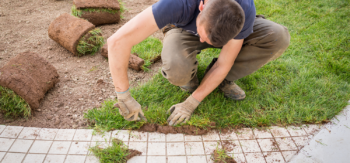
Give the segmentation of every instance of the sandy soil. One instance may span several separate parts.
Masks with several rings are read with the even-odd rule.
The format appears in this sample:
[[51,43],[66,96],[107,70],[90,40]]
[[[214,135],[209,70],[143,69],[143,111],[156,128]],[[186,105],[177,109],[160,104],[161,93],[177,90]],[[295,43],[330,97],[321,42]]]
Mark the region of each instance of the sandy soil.
[[[110,74],[107,60],[98,53],[92,56],[74,57],[71,53],[49,38],[47,32],[49,24],[59,15],[66,12],[70,13],[73,2],[72,0],[57,1],[53,0],[0,0],[0,66],[2,66],[13,57],[22,52],[29,51],[37,53],[48,60],[57,69],[60,76],[60,82],[51,90],[47,94],[41,103],[39,109],[34,111],[34,116],[25,121],[25,119],[11,120],[5,119],[0,113],[0,124],[37,127],[60,128],[82,128],[87,126],[86,122],[83,118],[83,113],[95,106],[99,106],[104,100],[108,99],[115,98],[114,88]],[[124,14],[124,19],[118,24],[100,26],[106,39],[119,29],[119,28],[133,17],[157,1],[158,0],[123,0],[125,6],[128,10]],[[135,86],[139,84],[147,81],[159,70],[161,63],[159,62],[151,66],[151,71],[146,73],[142,72],[137,72],[129,69],[128,73],[131,86]],[[159,31],[152,36],[163,39],[162,33]]]

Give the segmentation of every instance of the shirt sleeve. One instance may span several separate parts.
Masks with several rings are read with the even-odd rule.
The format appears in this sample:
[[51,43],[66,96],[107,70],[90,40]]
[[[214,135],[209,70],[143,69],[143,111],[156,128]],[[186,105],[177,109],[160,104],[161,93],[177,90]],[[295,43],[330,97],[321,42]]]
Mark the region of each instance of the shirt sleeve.
[[183,12],[184,4],[179,0],[159,0],[158,2],[152,5],[152,11],[156,22],[159,29],[163,28],[165,25],[170,24],[178,23],[181,18],[183,14]]
[[[245,18],[245,22],[243,27],[241,31],[234,39],[244,39],[248,37],[252,32],[253,34],[253,28],[256,15],[256,12],[254,4],[253,3],[253,7],[249,10],[251,11],[245,12],[246,15]],[[249,16],[248,14],[249,12]]]

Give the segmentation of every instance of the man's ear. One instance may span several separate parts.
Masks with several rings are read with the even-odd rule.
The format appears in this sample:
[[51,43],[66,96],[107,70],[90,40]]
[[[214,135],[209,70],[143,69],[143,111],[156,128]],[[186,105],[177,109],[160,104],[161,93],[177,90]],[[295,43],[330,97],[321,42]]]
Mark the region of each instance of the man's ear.
[[200,1],[199,8],[200,11],[202,11],[204,7],[203,1]]

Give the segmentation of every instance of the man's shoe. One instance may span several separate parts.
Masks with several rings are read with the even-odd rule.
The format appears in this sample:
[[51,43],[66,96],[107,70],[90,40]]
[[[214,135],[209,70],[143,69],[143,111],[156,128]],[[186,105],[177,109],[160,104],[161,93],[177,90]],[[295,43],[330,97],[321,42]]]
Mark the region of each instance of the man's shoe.
[[224,80],[219,86],[220,90],[222,90],[224,93],[225,97],[232,98],[230,99],[237,100],[243,100],[246,96],[244,91],[236,84],[232,81],[229,81],[225,79]]
[[191,81],[186,84],[187,85],[181,86],[180,85],[181,90],[191,93],[192,93],[196,90],[199,85],[199,81],[197,77],[197,74],[196,74]]

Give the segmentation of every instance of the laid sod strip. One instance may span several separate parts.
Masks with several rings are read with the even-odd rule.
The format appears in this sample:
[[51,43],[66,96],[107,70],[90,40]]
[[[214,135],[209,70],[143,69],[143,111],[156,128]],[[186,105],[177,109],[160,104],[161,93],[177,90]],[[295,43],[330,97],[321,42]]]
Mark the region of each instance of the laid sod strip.
[[151,61],[151,60],[160,56],[161,54],[162,48],[162,44],[160,40],[156,38],[152,37],[148,37],[148,38],[144,40],[140,43],[134,46],[133,47],[131,53],[136,53],[138,54],[140,58],[144,59],[145,62],[142,68],[146,71],[148,71],[148,67],[152,64]]
[[[305,1],[283,0],[260,0],[255,2],[258,14],[264,14],[268,19],[288,27],[291,37],[291,43],[287,50],[280,58],[267,64],[256,72],[235,82],[246,92],[247,98],[242,101],[235,101],[225,98],[222,92],[216,89],[198,106],[188,124],[200,127],[205,126],[212,122],[216,122],[217,128],[234,127],[255,127],[275,125],[297,125],[307,123],[320,123],[327,122],[344,108],[350,99],[350,45],[350,28],[349,24],[350,6],[349,1],[335,1],[325,0]],[[141,105],[149,123],[156,123],[167,126],[166,120],[169,116],[165,112],[173,105],[184,101],[190,94],[182,92],[178,87],[172,85],[158,73],[154,78],[144,85],[131,89],[132,95]],[[95,120],[95,125],[105,129],[123,129],[138,128],[143,122],[127,122],[119,115],[117,110],[110,109],[113,102],[108,101],[112,104],[105,105],[101,108],[89,111],[89,120]],[[201,82],[206,67],[214,57],[218,57],[220,50],[216,49],[205,49],[197,57],[199,61],[198,76]]]
[[128,159],[132,158],[134,156],[141,155],[141,152],[140,152],[136,150],[129,150],[127,146],[120,140],[116,139],[113,139],[112,142],[112,146],[110,146],[104,149],[99,147],[98,143],[96,146],[95,146],[89,149],[99,160],[102,163],[126,163]]
[[0,86],[0,112],[7,118],[15,118],[22,117],[26,118],[30,116],[31,116],[31,110],[30,106],[26,103],[26,101],[16,94],[11,90],[7,88]]
[[77,50],[80,55],[84,55],[89,54],[93,55],[94,54],[103,46],[105,42],[100,29],[99,28],[95,28],[95,29],[90,31],[84,36],[80,39],[78,44],[77,46]]

